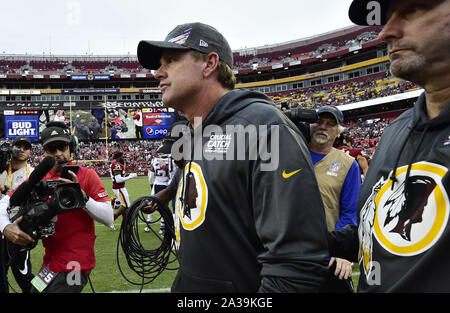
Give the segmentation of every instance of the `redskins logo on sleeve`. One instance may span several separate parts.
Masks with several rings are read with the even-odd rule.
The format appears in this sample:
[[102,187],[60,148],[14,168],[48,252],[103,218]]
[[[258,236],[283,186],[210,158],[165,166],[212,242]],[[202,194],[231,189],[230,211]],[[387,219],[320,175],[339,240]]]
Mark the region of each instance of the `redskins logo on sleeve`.
[[360,242],[359,261],[363,266],[366,277],[369,277],[372,269],[373,254],[373,238],[375,238],[379,245],[393,255],[405,257],[421,254],[431,248],[439,239],[447,225],[449,214],[449,199],[448,190],[450,181],[447,168],[441,165],[425,162],[420,162],[412,165],[408,179],[406,179],[408,166],[399,167],[396,172],[396,182],[392,188],[391,171],[387,179],[381,178],[373,188],[371,196],[367,200],[360,213],[360,223],[358,231]]

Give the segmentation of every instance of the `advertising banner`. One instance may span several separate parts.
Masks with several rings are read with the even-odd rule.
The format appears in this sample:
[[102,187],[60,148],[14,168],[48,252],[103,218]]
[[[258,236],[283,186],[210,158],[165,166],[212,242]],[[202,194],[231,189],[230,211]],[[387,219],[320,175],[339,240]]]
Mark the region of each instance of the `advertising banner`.
[[35,115],[5,115],[5,134],[6,138],[13,139],[18,136],[24,136],[28,137],[32,141],[39,141],[39,125],[38,114]]
[[162,102],[158,100],[122,100],[106,101],[88,101],[78,100],[70,101],[64,100],[49,101],[0,101],[0,112],[6,110],[57,110],[62,109],[69,110],[70,108],[81,110],[102,109],[106,106],[108,109],[129,108],[149,108],[151,112],[156,108],[161,108],[158,110],[168,112],[171,108],[164,107]]
[[110,75],[94,75],[94,80],[110,80]]
[[144,113],[143,116],[143,126],[164,126],[172,124],[174,120],[174,113]]
[[153,139],[156,138],[164,138],[167,134],[167,130],[168,132],[169,125],[165,126],[144,126],[144,138],[149,138]]
[[71,75],[71,80],[86,80],[88,79],[87,75]]

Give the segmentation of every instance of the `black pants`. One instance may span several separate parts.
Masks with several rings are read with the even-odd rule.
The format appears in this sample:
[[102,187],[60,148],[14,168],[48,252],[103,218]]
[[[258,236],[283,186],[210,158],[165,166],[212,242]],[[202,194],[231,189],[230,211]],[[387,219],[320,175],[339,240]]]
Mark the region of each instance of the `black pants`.
[[24,251],[19,251],[13,258],[11,264],[11,269],[15,279],[17,283],[21,289],[23,293],[29,293],[31,289],[31,280],[35,277],[32,273],[31,263],[30,258],[30,253],[29,249]]
[[30,250],[19,250],[21,248],[9,242],[4,237],[0,241],[0,253],[1,257],[0,276],[0,293],[7,293],[9,292],[7,272],[10,266],[16,281],[23,293],[29,293],[31,289],[31,280],[35,277],[32,273],[32,267],[30,259]]
[[9,288],[7,276],[7,265],[2,263],[1,265],[0,263],[0,293],[9,293]]
[[144,139],[143,138],[143,126],[136,126],[135,124],[135,132],[136,138]]
[[331,268],[330,267],[327,274],[325,277],[325,281],[319,290],[320,293],[354,293],[354,288],[353,284],[352,277],[345,279],[340,280],[339,278],[334,275],[336,268],[336,261]]
[[[41,293],[81,293],[81,292],[87,283],[88,279],[88,275],[82,272],[79,272],[80,276],[80,282],[75,284],[69,284],[67,276],[72,274],[69,272],[59,272],[46,288]],[[32,286],[31,293],[38,293],[40,292],[33,287]]]

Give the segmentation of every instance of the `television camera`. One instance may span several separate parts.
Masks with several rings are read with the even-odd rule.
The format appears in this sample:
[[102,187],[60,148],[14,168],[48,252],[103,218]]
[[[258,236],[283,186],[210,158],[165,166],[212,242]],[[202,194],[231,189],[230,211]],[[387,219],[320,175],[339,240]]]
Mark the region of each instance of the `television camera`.
[[40,163],[32,173],[27,181],[21,184],[10,198],[10,206],[8,210],[12,222],[23,216],[19,224],[20,229],[28,234],[36,241],[25,248],[31,249],[36,246],[37,240],[51,236],[55,233],[55,225],[58,215],[73,210],[85,207],[85,201],[79,183],[66,183],[59,180],[49,180],[41,181],[53,166],[55,161],[52,157],[48,156]]
[[19,157],[20,153],[20,149],[13,149],[12,145],[6,140],[4,139],[0,141],[0,173],[1,173],[6,170],[7,163],[8,164],[11,160],[11,158],[15,157]]
[[313,109],[309,109],[297,108],[288,109],[282,105],[282,110],[287,117],[297,126],[305,138],[306,142],[310,142],[310,124],[314,123],[318,120],[318,116],[317,112]]

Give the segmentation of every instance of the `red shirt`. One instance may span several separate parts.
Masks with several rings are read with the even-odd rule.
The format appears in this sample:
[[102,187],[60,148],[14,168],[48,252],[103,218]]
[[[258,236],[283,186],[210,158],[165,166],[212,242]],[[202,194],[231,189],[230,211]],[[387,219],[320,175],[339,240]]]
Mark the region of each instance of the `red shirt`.
[[138,120],[139,122],[141,115],[138,113],[134,115],[133,118],[134,120]]
[[[69,272],[73,270],[75,266],[82,271],[86,273],[90,272],[95,266],[95,255],[94,251],[95,231],[94,220],[84,209],[77,209],[58,215],[55,227],[55,234],[42,240],[45,248],[45,253],[43,261],[43,265],[49,264],[50,270],[56,272]],[[77,176],[78,181],[82,189],[92,198],[97,201],[104,202],[109,201],[108,195],[99,177],[93,169],[85,167],[80,167]],[[50,180],[59,179],[60,173],[56,173],[49,171],[43,180]]]

